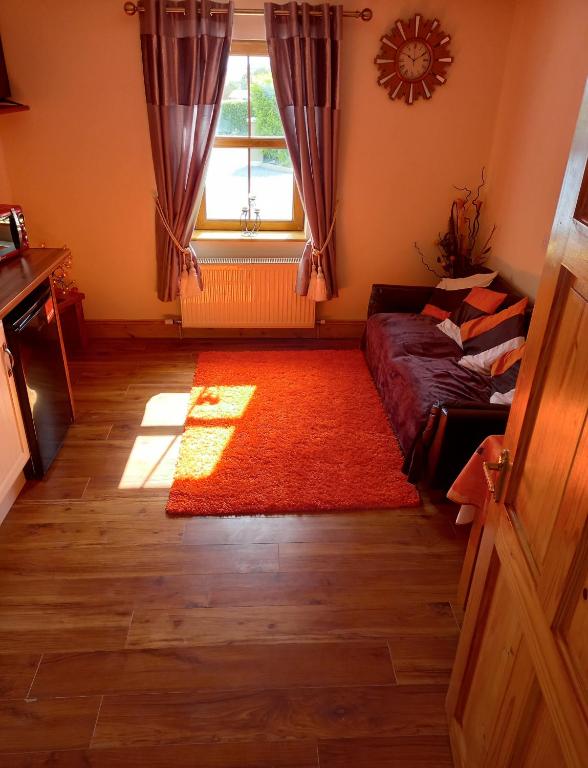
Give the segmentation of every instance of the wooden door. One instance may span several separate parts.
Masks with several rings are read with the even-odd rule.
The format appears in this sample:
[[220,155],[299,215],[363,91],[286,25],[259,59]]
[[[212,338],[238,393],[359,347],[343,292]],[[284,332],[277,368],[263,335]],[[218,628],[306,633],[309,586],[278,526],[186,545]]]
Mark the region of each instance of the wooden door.
[[471,768],[510,766],[514,768],[588,767],[588,245],[588,91],[587,87],[558,207],[544,271],[505,440],[509,458],[502,497],[490,505],[447,699],[451,741],[456,765]]

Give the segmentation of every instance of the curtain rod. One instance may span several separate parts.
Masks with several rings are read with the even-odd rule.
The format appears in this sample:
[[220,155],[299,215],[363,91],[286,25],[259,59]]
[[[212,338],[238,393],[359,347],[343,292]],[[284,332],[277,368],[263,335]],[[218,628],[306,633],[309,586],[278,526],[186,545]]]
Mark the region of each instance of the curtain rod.
[[[349,11],[343,11],[343,17],[361,19],[364,21],[370,21],[374,15],[370,8],[364,8],[363,10]],[[131,1],[124,3],[123,9],[127,15],[132,16],[139,12],[144,12],[144,7]],[[255,16],[260,15],[264,15],[264,9],[234,9],[234,15],[240,15],[244,16],[249,15]],[[185,8],[176,6],[166,7],[166,12],[171,13],[185,13]],[[210,10],[210,15],[226,14],[228,10],[220,8],[215,8]],[[290,15],[290,10],[277,10],[273,12],[278,16],[286,16]],[[323,11],[311,11],[309,15],[316,16],[321,16]]]

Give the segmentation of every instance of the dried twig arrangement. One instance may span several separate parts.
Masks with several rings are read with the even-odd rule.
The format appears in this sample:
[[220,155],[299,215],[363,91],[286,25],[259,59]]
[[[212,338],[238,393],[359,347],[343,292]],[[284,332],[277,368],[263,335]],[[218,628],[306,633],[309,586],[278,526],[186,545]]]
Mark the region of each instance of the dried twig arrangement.
[[439,251],[436,261],[445,274],[440,274],[428,264],[423,253],[415,241],[414,245],[424,266],[439,277],[462,277],[473,273],[480,266],[484,264],[491,249],[491,241],[497,225],[494,225],[483,245],[480,249],[476,250],[476,244],[480,229],[480,216],[483,203],[479,196],[485,184],[485,168],[482,168],[480,183],[475,191],[466,186],[454,188],[464,193],[463,197],[456,198],[452,204],[448,224],[448,229],[435,243]]

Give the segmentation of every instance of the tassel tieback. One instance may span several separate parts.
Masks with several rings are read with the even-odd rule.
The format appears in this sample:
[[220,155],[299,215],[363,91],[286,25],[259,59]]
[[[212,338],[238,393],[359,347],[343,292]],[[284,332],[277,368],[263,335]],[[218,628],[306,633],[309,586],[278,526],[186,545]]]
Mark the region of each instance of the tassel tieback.
[[197,296],[201,291],[201,290],[193,259],[191,259],[189,269],[188,268],[185,260],[184,260],[179,281],[179,292],[181,298],[187,298]]
[[322,255],[328,246],[332,237],[337,213],[338,204],[337,202],[327,237],[323,245],[320,249],[315,246],[311,237],[306,245],[311,247],[311,272],[308,289],[306,297],[311,301],[319,302],[328,300],[326,281],[322,267]]
[[312,261],[311,273],[307,295],[307,299],[317,302],[328,300],[326,283],[320,259],[321,252],[312,247],[311,254],[311,263]]
[[194,263],[194,253],[190,246],[182,246],[175,235],[165,216],[157,195],[154,195],[156,209],[165,228],[172,242],[181,255],[181,260],[182,266],[179,281],[179,291],[181,299],[196,296],[202,291]]

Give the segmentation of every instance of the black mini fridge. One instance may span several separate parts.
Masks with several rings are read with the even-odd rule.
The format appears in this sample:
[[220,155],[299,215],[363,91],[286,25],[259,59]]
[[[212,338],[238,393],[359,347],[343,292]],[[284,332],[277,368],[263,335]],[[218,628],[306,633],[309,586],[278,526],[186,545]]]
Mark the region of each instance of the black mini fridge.
[[66,365],[57,326],[56,311],[48,281],[36,289],[5,317],[3,322],[7,344],[14,358],[14,376],[31,456],[30,465],[25,468],[25,473],[32,478],[40,478],[46,473],[63,443],[69,426],[74,419],[68,384]]

